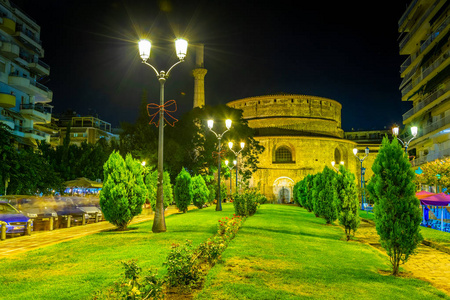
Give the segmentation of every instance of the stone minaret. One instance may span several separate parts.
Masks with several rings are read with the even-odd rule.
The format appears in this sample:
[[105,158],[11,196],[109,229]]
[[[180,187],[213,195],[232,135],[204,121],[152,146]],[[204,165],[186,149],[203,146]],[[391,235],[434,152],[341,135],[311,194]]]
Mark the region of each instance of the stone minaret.
[[194,98],[193,107],[204,107],[205,103],[204,78],[207,72],[207,71],[204,67],[204,44],[200,44],[196,46],[196,68],[192,72],[195,79],[194,86]]

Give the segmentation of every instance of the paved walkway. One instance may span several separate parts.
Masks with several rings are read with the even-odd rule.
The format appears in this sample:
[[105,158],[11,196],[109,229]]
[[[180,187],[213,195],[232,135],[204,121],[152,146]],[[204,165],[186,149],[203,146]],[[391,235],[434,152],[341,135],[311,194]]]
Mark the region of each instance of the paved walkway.
[[[450,256],[449,254],[421,244],[417,250],[417,254],[410,256],[406,264],[401,265],[405,270],[410,272],[413,277],[430,282],[432,285],[450,295]],[[375,225],[362,221],[360,227],[356,233],[356,237],[360,240],[380,250],[384,255],[386,253],[379,243],[379,237],[376,231]]]
[[[115,226],[106,221],[101,221],[103,222],[89,224],[82,226],[74,226],[76,227],[58,229],[51,231],[40,231],[34,232],[29,236],[25,236],[10,238],[0,242],[0,258],[7,257],[28,251],[65,241],[82,237],[88,235],[115,228]],[[134,224],[150,220],[153,220],[154,214],[149,210],[144,210],[142,214],[134,218],[130,224]],[[167,216],[178,212],[177,208],[170,206],[165,212],[165,216]]]

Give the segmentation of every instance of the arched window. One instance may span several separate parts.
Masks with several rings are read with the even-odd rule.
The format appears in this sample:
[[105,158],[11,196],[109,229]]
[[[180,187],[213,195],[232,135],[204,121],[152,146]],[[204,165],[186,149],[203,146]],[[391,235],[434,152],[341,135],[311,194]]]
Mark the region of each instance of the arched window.
[[285,147],[280,147],[276,150],[275,155],[275,162],[278,163],[288,163],[293,162],[292,158],[292,154],[289,148]]
[[335,160],[336,164],[339,164],[342,160],[342,158],[340,150],[337,148],[335,148],[334,155],[334,162]]

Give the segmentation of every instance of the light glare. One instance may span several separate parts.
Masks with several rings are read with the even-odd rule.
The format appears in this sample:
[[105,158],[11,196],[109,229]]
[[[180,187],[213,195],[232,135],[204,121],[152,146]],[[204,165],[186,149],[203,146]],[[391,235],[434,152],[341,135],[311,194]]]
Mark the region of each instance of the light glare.
[[143,39],[139,41],[139,49],[140,57],[141,57],[143,61],[147,61],[149,59],[150,55],[151,46],[151,42],[145,39]]
[[185,56],[186,58],[188,43],[185,39],[179,38],[175,40],[176,52],[177,55],[180,60],[184,60]]

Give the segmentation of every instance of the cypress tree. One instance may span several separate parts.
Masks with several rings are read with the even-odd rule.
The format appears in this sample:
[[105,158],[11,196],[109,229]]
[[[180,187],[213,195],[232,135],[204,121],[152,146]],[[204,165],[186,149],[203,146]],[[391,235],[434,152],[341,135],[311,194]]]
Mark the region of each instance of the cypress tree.
[[182,168],[181,172],[177,175],[174,189],[175,203],[178,209],[183,213],[187,212],[188,208],[192,201],[193,194],[192,187],[192,182],[190,174],[183,168]]
[[198,175],[192,178],[193,203],[194,205],[200,209],[202,209],[204,204],[208,201],[210,192],[205,182],[205,181],[201,175]]
[[375,201],[374,209],[375,217],[376,229],[380,237],[381,246],[386,250],[393,268],[393,275],[398,275],[400,262],[406,262],[422,239],[419,227],[421,220],[421,213],[419,201],[415,196],[414,172],[411,168],[408,158],[398,141],[394,139],[391,144],[386,136],[383,140],[379,153],[372,167],[374,174],[370,185],[371,195]]
[[355,175],[345,168],[344,166],[340,165],[339,173],[335,178],[335,183],[334,185],[337,192],[337,201],[338,217],[340,225],[344,227],[347,240],[348,241],[352,232],[355,233],[360,223],[359,210],[358,190],[356,186]]
[[[155,171],[151,172],[146,176],[145,181],[148,192],[148,197],[152,210],[155,211],[156,207],[157,186],[158,172],[156,169]],[[168,172],[164,170],[163,177],[163,204],[164,210],[172,203],[174,199],[173,194],[173,188],[170,180],[170,176]]]
[[125,230],[133,218],[142,212],[142,207],[147,196],[147,190],[143,181],[142,170],[140,163],[128,154],[125,161],[118,152],[114,151],[110,156],[108,160],[104,165],[104,176],[105,180],[100,195],[100,204],[104,218],[114,225],[118,227],[118,230]]
[[335,171],[332,170],[326,166],[325,167],[321,174],[314,179],[314,211],[316,216],[320,216],[325,219],[327,224],[330,224],[337,219],[338,215],[336,204],[337,193],[333,186],[333,180],[336,175]]

